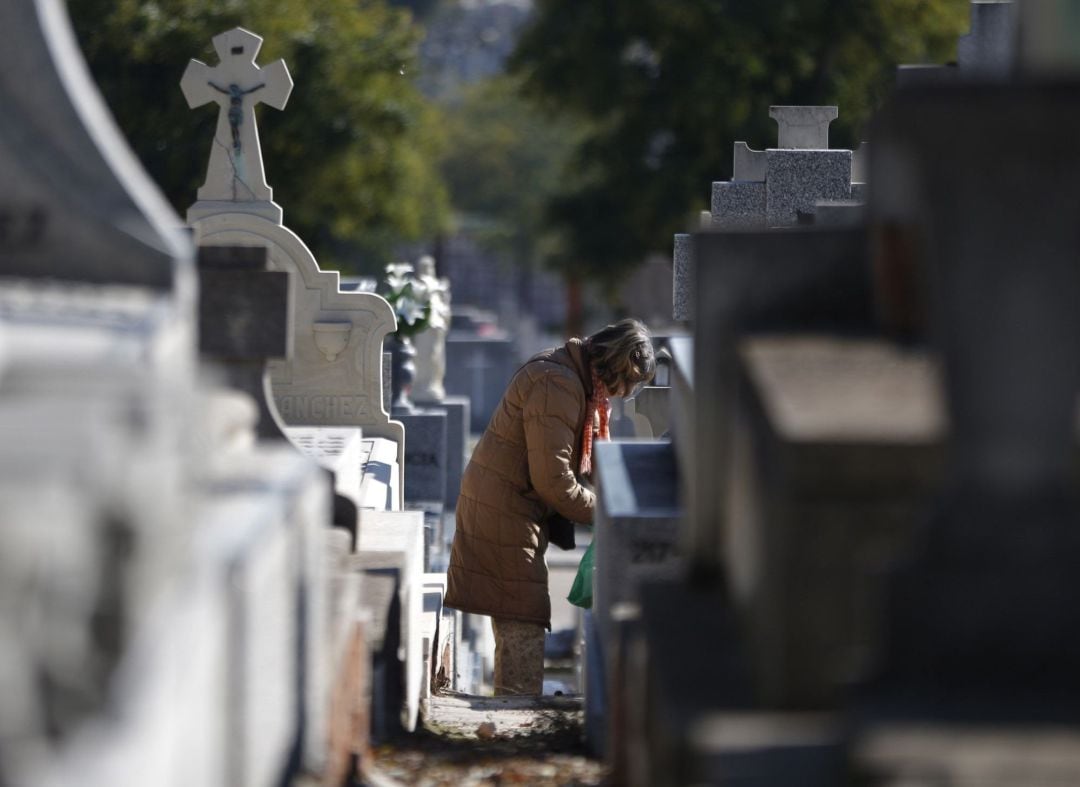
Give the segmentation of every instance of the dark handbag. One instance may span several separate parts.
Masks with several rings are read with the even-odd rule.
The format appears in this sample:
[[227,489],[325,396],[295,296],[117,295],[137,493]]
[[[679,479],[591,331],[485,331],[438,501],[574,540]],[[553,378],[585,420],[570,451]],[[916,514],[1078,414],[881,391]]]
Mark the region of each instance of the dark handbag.
[[553,544],[563,550],[572,550],[576,548],[575,533],[575,526],[573,522],[557,512],[550,512],[544,520],[544,524],[547,528],[549,543]]

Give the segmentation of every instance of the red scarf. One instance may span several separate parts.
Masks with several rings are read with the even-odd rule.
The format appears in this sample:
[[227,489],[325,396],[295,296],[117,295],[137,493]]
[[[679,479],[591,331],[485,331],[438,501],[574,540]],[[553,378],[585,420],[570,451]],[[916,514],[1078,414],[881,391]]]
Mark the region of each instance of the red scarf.
[[610,403],[606,388],[594,371],[592,377],[592,394],[587,404],[586,421],[582,441],[580,471],[581,475],[590,475],[592,467],[593,429],[597,413],[599,413],[599,438],[605,440],[610,439],[609,425],[610,409]]

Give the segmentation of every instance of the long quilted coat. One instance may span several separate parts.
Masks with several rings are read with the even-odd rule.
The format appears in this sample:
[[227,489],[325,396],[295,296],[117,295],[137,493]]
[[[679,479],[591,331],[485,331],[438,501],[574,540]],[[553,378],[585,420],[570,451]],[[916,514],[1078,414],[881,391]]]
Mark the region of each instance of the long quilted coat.
[[596,496],[576,477],[591,385],[589,365],[580,340],[573,339],[564,346],[538,354],[514,375],[465,469],[456,511],[456,528],[448,571],[447,605],[468,612],[538,623],[550,629],[550,604],[544,555],[548,542],[546,529],[541,523],[545,514],[552,509],[575,522],[592,523]]

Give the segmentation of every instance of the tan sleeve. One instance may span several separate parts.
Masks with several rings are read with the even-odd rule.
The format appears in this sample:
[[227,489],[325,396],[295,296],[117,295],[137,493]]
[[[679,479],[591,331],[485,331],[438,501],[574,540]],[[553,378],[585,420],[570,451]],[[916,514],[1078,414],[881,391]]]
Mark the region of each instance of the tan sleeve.
[[536,380],[525,402],[523,414],[530,480],[534,489],[545,503],[567,518],[575,522],[592,524],[595,505],[595,494],[579,483],[571,465],[580,419],[585,406],[584,394],[579,384],[563,375],[546,374]]

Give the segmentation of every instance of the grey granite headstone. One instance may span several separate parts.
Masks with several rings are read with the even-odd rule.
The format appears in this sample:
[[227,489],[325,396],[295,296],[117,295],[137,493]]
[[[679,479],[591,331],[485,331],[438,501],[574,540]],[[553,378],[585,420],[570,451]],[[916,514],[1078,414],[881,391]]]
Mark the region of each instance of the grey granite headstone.
[[446,496],[447,470],[447,413],[442,411],[418,409],[409,414],[394,412],[394,418],[405,426],[404,498],[410,503],[433,502],[441,505]]
[[615,604],[638,601],[637,590],[643,580],[673,579],[680,576],[684,565],[679,554],[679,523],[682,513],[678,500],[675,453],[670,442],[617,442],[597,443],[597,517],[594,528],[595,569],[593,614],[596,619],[601,639],[606,642],[612,638],[613,630],[611,611]]
[[724,182],[714,182],[712,186],[711,211],[713,226],[721,229],[760,228],[765,226],[767,205],[766,194],[766,182]]
[[960,37],[957,44],[957,62],[964,75],[990,76],[1007,76],[1011,70],[1014,62],[1016,45],[1016,4],[1010,0],[974,0],[970,5],[971,21],[969,34]]
[[483,336],[452,329],[447,337],[446,350],[447,366],[444,386],[448,395],[464,396],[470,399],[470,433],[483,432],[509,381],[520,364],[515,354],[513,341],[503,333],[490,336]]
[[674,238],[673,261],[673,319],[677,321],[691,320],[690,304],[691,300],[692,250],[691,236],[687,234],[676,234]]
[[454,510],[457,504],[466,457],[465,455],[468,443],[470,420],[470,401],[466,396],[448,396],[437,402],[417,402],[422,408],[447,413],[446,471],[445,494],[443,500],[446,510]]
[[381,722],[381,732],[385,734],[396,729],[414,730],[417,722],[420,694],[423,680],[421,619],[423,607],[423,513],[418,511],[396,512],[364,511],[361,515],[359,552],[349,560],[351,567],[364,571],[362,603],[372,610],[373,620],[370,641],[377,658],[376,670],[382,669],[383,681],[375,680],[375,722]]
[[852,152],[845,150],[778,150],[770,149],[767,153],[766,204],[766,220],[769,227],[796,225],[799,212],[812,213],[819,200],[845,200],[850,198],[851,182]]
[[[888,632],[890,645],[883,674],[893,696],[916,697],[920,715],[933,717],[947,712],[960,719],[1010,718],[1019,712],[1032,719],[1080,719],[1071,654],[1080,650],[1080,611],[1072,569],[1080,552],[1076,535],[1075,428],[1080,369],[1076,361],[1080,322],[1073,295],[1080,287],[1074,212],[1080,208],[1080,191],[1072,174],[1080,162],[1075,140],[1080,130],[1077,83],[1030,74],[1021,82],[942,86],[899,92],[880,117],[874,145],[886,159],[903,157],[910,174],[907,188],[897,188],[882,218],[909,223],[926,239],[922,247],[927,278],[935,294],[932,307],[935,342],[943,358],[950,429],[950,483],[940,505],[926,526],[925,537],[893,580]],[[1030,126],[1055,129],[1033,155],[1001,158],[996,151]],[[1034,4],[1032,13],[1066,7]],[[1053,194],[1054,210],[1045,210],[1045,194]],[[1075,35],[1075,26],[1059,33]]]

